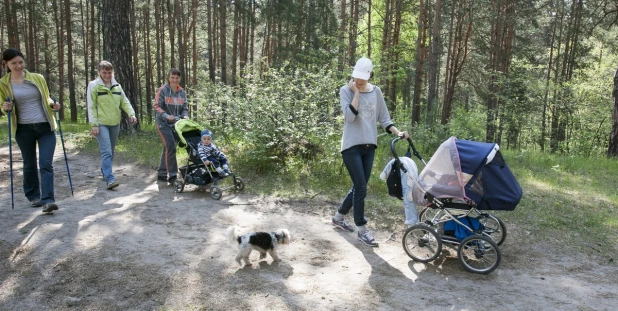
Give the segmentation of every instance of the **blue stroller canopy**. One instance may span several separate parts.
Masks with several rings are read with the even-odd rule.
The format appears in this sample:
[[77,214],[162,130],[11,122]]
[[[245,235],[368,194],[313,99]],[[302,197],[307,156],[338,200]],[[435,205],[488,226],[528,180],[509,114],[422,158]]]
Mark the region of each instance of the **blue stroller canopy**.
[[[522,194],[522,189],[506,164],[499,150],[499,145],[492,143],[476,142],[456,139],[453,135],[441,145],[419,176],[419,183],[424,191],[428,192],[437,198],[449,198],[471,204],[482,210],[513,210],[520,201]],[[423,203],[420,198],[417,203]]]

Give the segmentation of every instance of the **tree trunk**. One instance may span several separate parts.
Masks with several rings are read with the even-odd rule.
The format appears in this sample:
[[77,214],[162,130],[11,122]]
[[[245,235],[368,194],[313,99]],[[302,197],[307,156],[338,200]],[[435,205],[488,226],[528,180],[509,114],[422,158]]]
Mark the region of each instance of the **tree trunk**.
[[466,61],[469,52],[468,47],[468,42],[470,38],[472,29],[472,0],[465,0],[457,3],[457,5],[453,5],[451,12],[451,30],[449,36],[449,49],[447,59],[444,102],[442,109],[441,124],[444,125],[448,124],[452,108],[452,103],[454,96],[455,87],[457,83],[457,79],[461,72]]
[[359,5],[360,6],[359,0],[350,0],[350,17],[351,15],[349,26],[349,54],[348,58],[349,60],[349,64],[352,66],[356,63],[356,55],[358,31]]
[[434,9],[434,13],[432,29],[431,50],[428,73],[428,91],[426,115],[426,124],[431,124],[433,112],[437,101],[437,96],[438,86],[437,82],[439,73],[438,66],[438,62],[441,52],[440,34],[441,24],[441,0],[435,0]]
[[412,117],[411,124],[413,127],[419,124],[420,120],[420,106],[422,89],[423,79],[423,70],[425,59],[426,51],[427,19],[427,4],[423,0],[419,0],[419,9],[417,26],[418,28],[416,55],[415,68],[414,88],[412,100]]
[[[18,29],[17,14],[15,1],[5,0],[4,2],[5,12],[12,12],[9,14],[5,14],[7,23],[6,24],[7,28],[8,38],[9,47],[14,47],[12,48],[20,49],[20,43]],[[29,56],[33,57],[34,55]]]
[[95,1],[90,1],[90,46],[91,50],[90,59],[90,80],[94,80],[96,76],[96,71],[95,51],[99,49],[97,49],[97,45],[95,39],[96,28],[95,27]]
[[[137,110],[135,106],[136,102],[136,84],[133,79],[132,46],[130,30],[130,26],[131,2],[124,0],[102,0],[102,27],[105,31],[103,32],[104,54],[104,58],[110,61],[115,67],[114,73],[117,80],[122,86],[134,109]],[[123,113],[123,119],[121,123],[121,129],[124,131],[130,130],[131,126],[127,115]]]
[[234,28],[232,42],[232,47],[231,70],[231,85],[234,86],[236,85],[237,65],[238,52],[238,48],[240,44],[239,38],[240,34],[240,8],[239,1],[234,1]]
[[[58,97],[57,99],[61,104],[64,100],[64,36],[63,11],[61,10],[62,0],[58,0],[60,3],[58,4],[57,0],[55,0],[53,0],[52,5],[53,5],[54,15],[56,22],[56,39],[58,43],[57,47],[58,67]],[[61,108],[60,113],[60,118],[63,119],[64,108]]]
[[29,0],[27,5],[23,5],[24,11],[24,16],[27,16],[27,24],[24,33],[26,45],[26,60],[28,69],[38,73],[38,69],[36,65],[37,61],[38,55],[35,51],[35,37],[34,33],[37,27],[36,22],[36,17],[34,16],[36,13],[34,6],[33,0]]
[[209,78],[211,82],[215,82],[214,54],[213,56],[213,30],[212,23],[213,25],[212,12],[212,0],[207,0],[207,25],[208,37],[207,44],[208,62],[208,66]]
[[135,68],[133,71],[133,80],[136,84],[135,89],[135,96],[136,101],[132,102],[137,118],[141,115],[142,108],[141,83],[141,79],[139,79],[139,69],[140,67],[138,53],[139,47],[139,43],[137,33],[135,8],[134,5],[134,1],[129,1],[130,5],[130,12],[133,12],[129,16],[130,29],[130,33],[132,45],[131,52],[132,50],[132,64],[134,64]]
[[[67,35],[67,71],[69,92],[71,115],[71,121],[76,123],[78,115],[75,91],[75,81],[73,71],[74,73],[73,52],[72,30],[71,27],[72,22],[71,5],[71,0],[65,0],[65,19]],[[60,118],[63,119],[64,115],[64,104],[60,112]]]
[[[341,41],[345,40],[344,36],[346,32],[347,19],[346,10],[346,0],[341,0],[340,11],[340,24],[339,33],[341,37]],[[343,72],[345,67],[344,67],[346,63],[345,54],[343,49],[344,47],[340,43],[339,47],[338,58],[338,70],[339,72]]]
[[607,154],[607,157],[611,157],[616,158],[618,157],[618,68],[615,73],[614,79],[613,100],[614,98],[613,115],[613,123],[612,130],[610,134],[609,143]]
[[371,55],[372,49],[371,50],[372,34],[372,0],[368,0],[367,17],[367,57],[371,59]]
[[[89,77],[88,70],[90,65],[89,62],[89,44],[88,39],[89,41],[88,30],[89,26],[88,15],[88,7],[83,5],[83,0],[80,0],[80,12],[81,22],[83,26],[83,32],[82,39],[84,63],[84,81],[87,86],[89,81]],[[87,11],[84,13],[84,9]]]
[[554,17],[551,22],[552,26],[552,33],[549,46],[550,52],[548,62],[544,96],[543,103],[542,117],[541,134],[539,141],[541,151],[545,151],[545,141],[547,129],[546,121],[547,121],[548,100],[549,90],[549,84],[551,80],[552,63],[554,56],[554,43],[556,35],[556,20]]
[[[153,118],[153,108],[151,103],[153,83],[152,80],[153,73],[152,54],[151,40],[150,29],[150,0],[148,1],[147,5],[142,7],[142,13],[145,33],[144,38],[144,44],[146,56],[145,63],[146,85],[146,93],[147,105],[146,103],[147,120],[150,122]],[[143,120],[143,115],[140,115],[140,120]]]
[[219,9],[219,21],[220,29],[219,27],[220,47],[220,53],[221,81],[225,84],[227,84],[227,56],[226,52],[227,48],[227,38],[226,17],[227,13],[226,9],[227,5],[227,0],[220,0],[219,3],[220,4]]
[[182,19],[180,16],[183,16],[182,11],[183,11],[181,7],[180,0],[174,0],[174,16],[175,16],[174,20],[176,21],[175,28],[177,32],[178,38],[177,42],[178,48],[178,60],[179,64],[178,67],[181,73],[181,80],[186,86],[188,82],[186,68],[185,64],[186,58],[186,49],[183,42],[184,33],[183,28],[181,23]]
[[[191,25],[192,32],[192,63],[193,61],[192,68],[192,85],[197,86],[197,70],[198,72],[197,63],[198,58],[197,47],[198,42],[197,39],[197,12],[199,4],[199,0],[192,0],[192,27]],[[193,107],[196,108],[196,106]]]
[[[174,15],[174,7],[172,2],[169,2],[175,0],[167,0],[165,4],[167,14],[167,19],[169,36],[170,50],[170,67],[177,67],[176,62],[176,52],[175,47],[176,49],[175,38],[175,29],[174,21],[179,17]],[[164,80],[167,81],[167,76]],[[167,72],[167,69],[164,70]]]

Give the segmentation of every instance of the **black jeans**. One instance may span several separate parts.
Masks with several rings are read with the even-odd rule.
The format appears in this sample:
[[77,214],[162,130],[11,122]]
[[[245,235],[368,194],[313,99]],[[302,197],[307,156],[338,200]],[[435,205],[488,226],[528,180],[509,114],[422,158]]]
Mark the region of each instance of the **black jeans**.
[[365,199],[367,192],[367,184],[371,174],[375,153],[375,145],[368,144],[357,145],[345,150],[341,154],[345,165],[351,178],[353,185],[341,204],[338,209],[339,214],[346,215],[353,206],[354,221],[356,226],[364,226],[367,222],[364,216]]

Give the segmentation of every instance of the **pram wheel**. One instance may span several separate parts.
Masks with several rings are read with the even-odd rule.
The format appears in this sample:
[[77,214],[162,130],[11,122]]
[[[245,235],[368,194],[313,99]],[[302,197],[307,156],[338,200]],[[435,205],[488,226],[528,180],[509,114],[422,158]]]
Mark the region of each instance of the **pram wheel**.
[[434,260],[440,254],[442,246],[442,242],[438,235],[434,229],[424,224],[416,224],[405,231],[402,241],[403,247],[409,257],[416,261],[425,263]]
[[222,190],[220,187],[213,185],[210,189],[211,194],[212,198],[216,200],[220,200],[222,196]]
[[486,213],[481,213],[477,218],[483,226],[483,234],[487,234],[498,246],[502,245],[506,238],[507,232],[505,224],[497,217],[493,215]]
[[[426,222],[429,220],[430,221],[434,220],[436,221],[440,219],[441,218],[433,219],[441,213],[441,209],[437,208],[434,208],[430,206],[426,206],[419,214],[419,222],[422,223],[430,225]],[[430,224],[433,225],[433,222]]]
[[501,260],[501,255],[497,245],[490,237],[479,235],[472,235],[465,238],[460,244],[458,250],[458,259],[467,271],[482,274],[487,274],[495,270],[498,266]]
[[182,193],[185,185],[184,180],[178,178],[174,180],[174,188],[175,192],[180,193]]
[[234,181],[234,186],[236,190],[240,191],[244,189],[244,180],[243,182],[242,178],[235,178]]

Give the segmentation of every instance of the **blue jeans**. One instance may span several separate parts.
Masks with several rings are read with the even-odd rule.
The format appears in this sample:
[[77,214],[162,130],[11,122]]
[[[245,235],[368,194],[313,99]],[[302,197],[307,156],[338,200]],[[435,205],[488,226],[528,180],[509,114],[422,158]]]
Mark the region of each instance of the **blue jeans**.
[[207,157],[207,160],[213,163],[213,164],[215,168],[219,168],[222,165],[227,165],[227,159],[225,155],[223,154],[219,154],[221,155],[214,157],[216,156]]
[[[53,155],[54,155],[56,143],[56,137],[49,123],[43,122],[44,123],[24,124],[18,124],[16,132],[15,139],[21,151],[23,162],[23,188],[26,198],[30,201],[40,199],[42,204],[55,202],[54,189]],[[37,157],[36,148],[38,142],[39,155],[38,168],[37,170]],[[40,183],[39,180],[39,172],[40,174]]]
[[354,221],[356,226],[364,226],[367,222],[364,216],[364,208],[365,204],[364,200],[367,193],[367,184],[370,177],[374,159],[375,151],[375,146],[371,144],[354,146],[342,152],[343,161],[351,178],[353,185],[341,204],[338,209],[339,214],[346,215],[353,206]]
[[99,133],[97,137],[98,142],[100,147],[101,159],[101,171],[103,175],[106,182],[109,183],[115,181],[115,177],[112,171],[112,165],[115,147],[119,136],[120,124],[113,126],[103,125],[99,125]]

